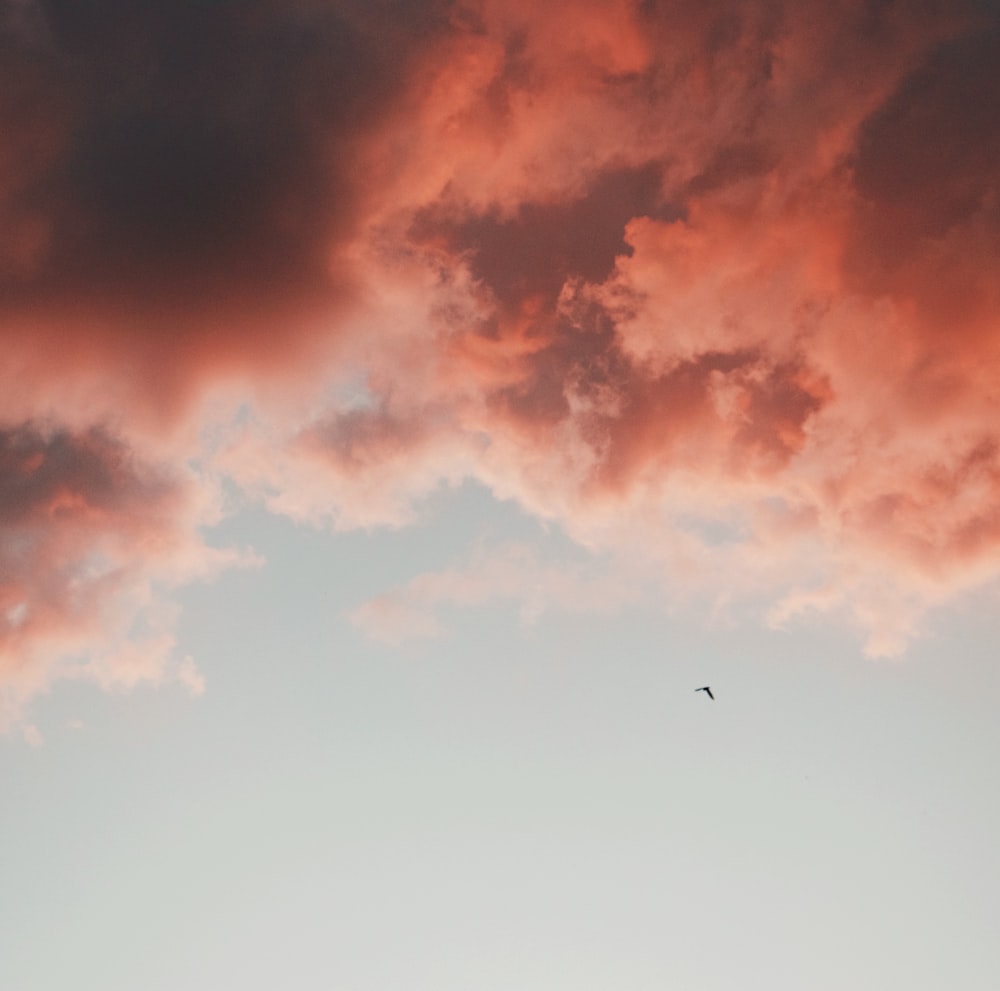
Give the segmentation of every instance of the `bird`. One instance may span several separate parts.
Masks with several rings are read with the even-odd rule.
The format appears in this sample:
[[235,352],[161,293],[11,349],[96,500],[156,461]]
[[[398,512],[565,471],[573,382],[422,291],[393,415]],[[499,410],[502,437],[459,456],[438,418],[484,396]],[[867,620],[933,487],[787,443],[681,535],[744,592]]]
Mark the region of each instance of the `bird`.
[[714,700],[714,696],[709,686],[706,686],[695,689],[696,692],[702,691],[706,693],[710,699]]

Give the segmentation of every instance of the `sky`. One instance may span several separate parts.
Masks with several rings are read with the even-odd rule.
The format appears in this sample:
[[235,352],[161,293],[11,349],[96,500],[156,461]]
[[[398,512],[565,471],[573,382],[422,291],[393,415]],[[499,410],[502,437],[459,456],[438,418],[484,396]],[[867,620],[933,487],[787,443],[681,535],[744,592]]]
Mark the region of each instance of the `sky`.
[[303,991],[722,991],[993,989],[1000,968],[998,827],[1000,510],[1000,9],[990,0],[719,0],[426,0],[0,0],[0,866],[0,985],[21,991],[204,991],[285,987]]

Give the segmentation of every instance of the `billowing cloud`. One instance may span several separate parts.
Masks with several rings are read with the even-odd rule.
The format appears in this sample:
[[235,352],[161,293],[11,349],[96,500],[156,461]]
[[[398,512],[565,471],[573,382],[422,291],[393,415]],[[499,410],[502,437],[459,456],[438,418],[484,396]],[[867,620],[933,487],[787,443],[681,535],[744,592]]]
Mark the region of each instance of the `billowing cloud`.
[[[997,577],[1000,561],[999,491],[1000,192],[997,187],[1000,20],[989,4],[752,3],[475,0],[426,4],[340,0],[68,4],[25,0],[4,5],[0,26],[0,292],[5,641],[22,657],[60,642],[118,658],[107,684],[169,655],[170,621],[156,623],[144,656],[122,618],[153,573],[182,581],[177,554],[205,555],[203,530],[219,512],[207,490],[224,476],[278,512],[336,528],[405,523],[428,491],[470,477],[561,526],[583,546],[643,560],[643,572],[672,591],[681,572],[714,599],[754,595],[773,625],[815,610],[844,610],[864,631],[871,654],[899,653],[929,606]],[[15,667],[47,684],[56,661]],[[176,677],[201,688],[191,669],[174,660]]]
[[[414,198],[409,238],[424,247],[427,266],[467,272],[485,314],[458,327],[444,310],[409,410],[431,409],[430,398],[447,389],[454,431],[490,438],[475,471],[497,490],[557,519],[588,545],[633,547],[672,560],[679,532],[724,524],[737,538],[693,555],[741,564],[737,573],[761,576],[735,549],[774,561],[775,585],[789,584],[769,614],[778,623],[808,608],[845,607],[866,633],[873,654],[899,653],[925,607],[996,574],[996,371],[998,213],[993,149],[999,125],[988,109],[1000,46],[995,20],[932,7],[745,5],[719,13],[665,5],[621,7],[601,46],[583,29],[555,38],[546,19],[510,7],[486,9],[489,44],[477,32],[467,41],[464,86],[449,85],[448,114],[426,139],[448,146],[453,167],[431,195],[425,168],[411,181],[403,168],[395,189]],[[786,540],[807,541],[815,563],[790,566]],[[642,541],[620,522],[623,509],[642,518]],[[404,418],[402,385],[385,394]]]

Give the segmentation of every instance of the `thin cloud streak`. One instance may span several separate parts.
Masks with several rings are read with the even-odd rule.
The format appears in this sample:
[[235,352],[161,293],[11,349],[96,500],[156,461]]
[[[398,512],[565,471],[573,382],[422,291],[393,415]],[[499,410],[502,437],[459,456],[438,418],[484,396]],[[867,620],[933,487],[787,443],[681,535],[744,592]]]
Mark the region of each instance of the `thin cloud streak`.
[[533,547],[523,544],[510,544],[490,550],[481,549],[465,564],[440,571],[421,573],[401,587],[389,591],[351,611],[350,619],[358,629],[373,640],[395,645],[411,640],[436,638],[447,632],[438,615],[445,608],[483,606],[499,600],[517,603],[519,621],[527,627],[536,623],[545,612],[562,611],[613,614],[638,601],[641,595],[637,584],[605,569],[542,562]]
[[[928,609],[999,576],[999,396],[1000,126],[989,102],[1000,81],[1000,23],[980,5],[752,2],[737,4],[563,2],[375,3],[124,4],[108,0],[78,10],[59,2],[7,5],[0,29],[0,215],[0,293],[4,662],[11,712],[65,671],[64,657],[88,657],[108,686],[167,671],[197,692],[203,685],[170,651],[172,619],[133,630],[153,583],[175,584],[242,558],[208,549],[204,535],[222,511],[215,493],[224,478],[276,512],[333,529],[405,524],[434,489],[474,478],[597,551],[629,556],[673,597],[695,575],[708,601],[745,597],[775,626],[816,611],[843,614],[861,629],[871,655],[900,654]],[[363,402],[337,393],[343,382],[358,382]],[[146,641],[147,669],[131,650]]]

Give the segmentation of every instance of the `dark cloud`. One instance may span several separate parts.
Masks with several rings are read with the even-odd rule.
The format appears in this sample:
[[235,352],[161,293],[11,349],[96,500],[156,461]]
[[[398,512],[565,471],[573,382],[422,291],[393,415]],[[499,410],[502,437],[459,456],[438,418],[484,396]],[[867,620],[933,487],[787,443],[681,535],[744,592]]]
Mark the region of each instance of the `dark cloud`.
[[[103,260],[113,264],[185,265],[196,271],[207,264],[243,270],[242,278],[260,273],[245,268],[259,261],[262,271],[279,263],[286,279],[295,268],[321,268],[320,249],[344,221],[349,199],[338,144],[348,139],[376,100],[385,72],[371,46],[348,21],[334,12],[300,22],[258,4],[186,3],[144,7],[145,17],[129,29],[136,13],[113,17],[112,24],[77,24],[56,33],[85,48],[80,72],[89,91],[66,170],[67,193],[81,211],[86,226],[77,234],[88,247],[106,242],[116,254]],[[127,78],[105,79],[108,65]],[[76,259],[82,246],[69,244]]]
[[713,193],[743,179],[763,177],[776,163],[773,153],[768,153],[762,145],[748,142],[725,145],[718,149],[704,169],[688,183],[685,191],[687,196],[695,197]]
[[179,481],[141,462],[126,445],[97,429],[75,434],[64,430],[44,431],[30,424],[0,430],[0,666],[28,665],[34,641],[68,638],[82,631],[100,630],[108,607],[129,577],[178,551],[185,541],[185,491]]
[[452,253],[468,256],[471,271],[504,306],[539,293],[554,299],[568,279],[579,278],[595,282],[603,281],[610,274],[617,256],[630,252],[623,237],[626,222],[639,215],[666,219],[678,213],[662,200],[660,167],[654,162],[644,167],[604,172],[594,177],[584,195],[556,203],[524,203],[511,219],[492,214],[454,218],[437,215],[432,208],[417,216],[410,234],[418,244],[440,239]]
[[893,98],[866,122],[860,133],[854,167],[855,187],[867,206],[865,219],[871,218],[861,235],[877,237],[877,249],[870,253],[889,266],[925,238],[940,237],[955,225],[968,221],[976,212],[990,208],[999,191],[997,163],[1000,159],[1000,114],[991,95],[1000,91],[1000,24],[987,31],[971,33],[939,47],[902,86]]
[[311,429],[302,439],[303,445],[318,448],[340,471],[361,473],[375,466],[388,464],[411,452],[427,439],[430,433],[429,425],[414,418],[400,419],[383,409],[359,409],[332,419]]
[[7,528],[57,518],[61,515],[83,514],[93,517],[128,516],[139,510],[144,511],[168,499],[174,489],[165,479],[140,467],[125,446],[100,430],[92,429],[79,435],[62,430],[44,432],[35,426],[23,425],[0,431],[0,519]]
[[863,127],[852,167],[859,203],[855,227],[845,255],[845,271],[851,285],[869,294],[894,294],[916,309],[915,323],[927,338],[945,343],[957,356],[968,342],[993,336],[1000,289],[996,266],[1000,248],[1000,119],[993,94],[1000,92],[1000,25],[994,17],[992,24],[940,46]]
[[352,234],[366,179],[354,166],[358,140],[378,122],[406,77],[406,61],[438,21],[428,7],[385,5],[378,11],[350,3],[184,0],[129,3],[112,0],[82,4],[53,0],[44,4],[44,37],[11,30],[0,61],[0,90],[15,94],[2,102],[8,168],[0,176],[0,212],[14,227],[0,271],[0,314],[10,328],[29,322],[69,341],[82,336],[111,363],[120,358],[131,375],[151,364],[182,379],[201,364],[225,362],[252,366],[294,349],[303,327],[350,295],[351,275],[337,250]]

